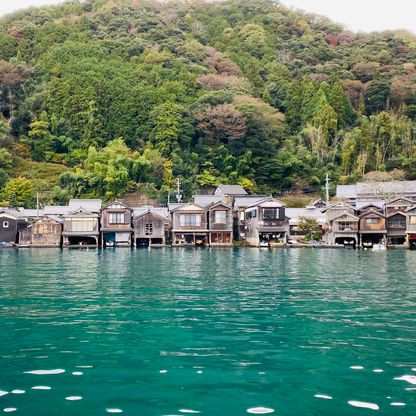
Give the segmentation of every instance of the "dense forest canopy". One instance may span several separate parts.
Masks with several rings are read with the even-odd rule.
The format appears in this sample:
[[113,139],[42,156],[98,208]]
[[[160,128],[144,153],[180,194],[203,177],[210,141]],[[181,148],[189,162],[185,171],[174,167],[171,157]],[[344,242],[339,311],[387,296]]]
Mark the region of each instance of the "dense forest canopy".
[[35,191],[40,191],[46,202],[64,203],[71,197],[101,197],[107,200],[143,188],[163,199],[174,189],[175,178],[180,178],[187,199],[203,185],[240,184],[251,192],[272,193],[300,187],[321,187],[328,172],[334,183],[354,183],[370,171],[403,170],[406,179],[416,179],[416,36],[404,30],[355,34],[322,16],[288,9],[275,0],[190,1],[116,0],[86,0],[23,10],[0,18],[0,201],[7,205],[32,205]]

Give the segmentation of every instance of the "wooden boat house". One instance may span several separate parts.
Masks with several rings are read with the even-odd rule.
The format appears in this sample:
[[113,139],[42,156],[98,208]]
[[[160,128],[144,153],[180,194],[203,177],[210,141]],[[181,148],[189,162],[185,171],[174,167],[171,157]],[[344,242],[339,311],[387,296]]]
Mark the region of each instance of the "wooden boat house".
[[386,223],[386,219],[385,215],[378,211],[371,209],[368,211],[366,211],[359,215],[360,222],[359,229],[361,247],[366,248],[372,248],[376,244],[386,244],[387,230]]
[[133,223],[134,231],[134,247],[146,247],[166,245],[169,229],[169,221],[167,208],[155,208],[151,206],[146,206],[135,210],[134,211]]
[[99,214],[93,213],[81,207],[81,208],[62,216],[64,220],[64,225],[62,234],[63,238],[63,247],[88,245],[89,246],[99,246],[99,237],[100,233],[99,222]]
[[200,205],[193,203],[187,203],[185,204],[181,204],[170,211],[171,218],[172,230],[172,246],[185,245],[204,245],[209,244],[209,233],[207,219],[207,211]]
[[249,245],[259,246],[261,241],[266,241],[269,243],[286,243],[289,233],[289,218],[286,217],[285,212],[285,208],[286,204],[274,198],[270,197],[256,203],[247,207],[245,211],[247,229],[246,230],[246,240]]
[[233,214],[231,205],[223,202],[216,202],[206,207],[208,212],[209,244],[213,246],[217,245],[232,245],[233,231]]
[[62,228],[65,220],[55,216],[45,216],[40,220],[19,231],[19,246],[42,247],[60,247],[62,243]]
[[132,243],[132,235],[133,231],[132,224],[132,216],[133,208],[127,206],[117,200],[108,204],[101,209],[101,228],[100,228],[102,247],[109,247],[120,246],[131,247]]

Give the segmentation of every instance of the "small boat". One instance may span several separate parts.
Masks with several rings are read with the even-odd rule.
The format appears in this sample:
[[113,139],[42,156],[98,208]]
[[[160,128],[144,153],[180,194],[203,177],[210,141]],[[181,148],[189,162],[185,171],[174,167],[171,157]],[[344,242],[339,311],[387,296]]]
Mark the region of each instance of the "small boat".
[[387,250],[387,247],[383,244],[374,244],[373,246],[373,250],[379,251],[383,251]]
[[259,246],[261,248],[268,248],[269,246],[269,244],[267,240],[261,240]]

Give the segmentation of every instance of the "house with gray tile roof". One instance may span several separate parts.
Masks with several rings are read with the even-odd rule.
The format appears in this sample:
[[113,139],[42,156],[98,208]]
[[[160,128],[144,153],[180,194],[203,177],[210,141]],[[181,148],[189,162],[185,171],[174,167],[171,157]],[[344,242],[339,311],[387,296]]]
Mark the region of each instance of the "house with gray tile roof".
[[69,209],[69,213],[70,212],[74,211],[82,207],[84,209],[91,212],[96,214],[100,213],[100,211],[102,207],[102,200],[100,199],[71,199],[68,205]]

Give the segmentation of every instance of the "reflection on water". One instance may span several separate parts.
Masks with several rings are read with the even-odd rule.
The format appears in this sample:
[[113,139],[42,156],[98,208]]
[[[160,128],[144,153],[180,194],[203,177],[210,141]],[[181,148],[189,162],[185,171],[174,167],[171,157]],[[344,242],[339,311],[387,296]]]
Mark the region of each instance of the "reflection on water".
[[118,249],[94,250],[0,250],[0,332],[0,410],[34,416],[117,413],[141,415],[168,415],[194,413],[210,415],[276,414],[283,415],[354,415],[376,410],[379,415],[389,415],[396,411],[403,415],[415,415],[416,356],[415,351],[416,312],[415,253],[406,251],[381,253],[335,250],[181,249],[141,250]]

